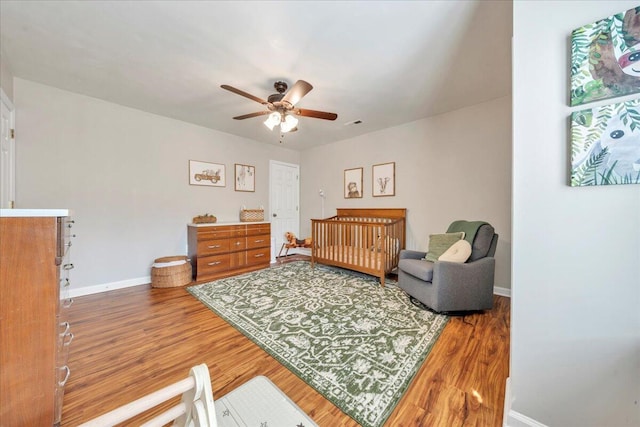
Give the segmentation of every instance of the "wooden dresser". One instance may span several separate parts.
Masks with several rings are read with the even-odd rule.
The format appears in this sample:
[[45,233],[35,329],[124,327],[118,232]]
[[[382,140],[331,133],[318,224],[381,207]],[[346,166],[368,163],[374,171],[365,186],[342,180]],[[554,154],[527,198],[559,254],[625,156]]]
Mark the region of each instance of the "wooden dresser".
[[197,282],[201,282],[234,275],[268,267],[270,263],[270,254],[271,234],[269,222],[257,222],[253,223],[188,224],[188,249],[193,268],[194,277]]
[[1,209],[0,217],[0,427],[60,425],[64,386],[70,373],[67,363],[69,345],[73,337],[66,316],[66,309],[72,301],[68,297],[69,273],[73,266],[69,260],[71,222],[67,210],[15,209]]

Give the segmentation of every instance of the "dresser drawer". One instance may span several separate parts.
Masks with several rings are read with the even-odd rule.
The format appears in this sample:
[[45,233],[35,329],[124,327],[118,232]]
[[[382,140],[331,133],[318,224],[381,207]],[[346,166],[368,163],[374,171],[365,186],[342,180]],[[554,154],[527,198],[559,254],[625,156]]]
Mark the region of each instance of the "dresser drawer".
[[243,237],[247,235],[247,230],[245,226],[237,226],[232,230],[230,232],[231,236],[234,237]]
[[246,238],[247,242],[246,245],[247,249],[252,249],[257,248],[268,247],[270,244],[270,234],[262,234],[264,235],[249,236]]
[[247,265],[264,264],[269,264],[270,260],[270,248],[269,247],[265,248],[248,250],[246,254],[247,256]]
[[197,273],[199,279],[202,276],[206,276],[210,274],[229,269],[231,264],[230,261],[230,254],[224,254],[222,255],[202,257],[197,258]]
[[258,224],[254,225],[247,225],[247,227],[246,232],[248,236],[264,234],[270,234],[270,224]]
[[232,227],[205,227],[197,229],[197,240],[199,241],[220,239],[227,238],[232,236]]
[[228,252],[230,249],[230,239],[220,239],[216,240],[212,240],[198,241],[197,246],[198,256],[204,256],[222,253]]
[[245,250],[247,247],[247,241],[245,237],[237,237],[229,239],[229,250],[232,251],[236,251]]

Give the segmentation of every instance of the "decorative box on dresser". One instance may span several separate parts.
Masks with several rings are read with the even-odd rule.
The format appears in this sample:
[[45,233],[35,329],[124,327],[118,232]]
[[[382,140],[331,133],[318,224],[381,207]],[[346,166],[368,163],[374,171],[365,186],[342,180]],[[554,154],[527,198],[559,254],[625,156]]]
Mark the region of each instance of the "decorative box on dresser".
[[217,279],[268,267],[270,262],[270,253],[271,235],[270,222],[253,222],[249,223],[188,224],[188,249],[193,268],[194,278],[198,282]]
[[69,211],[62,209],[0,209],[0,427],[27,426],[54,426],[60,424],[64,386],[70,374],[67,364],[68,350],[73,337],[66,315],[66,310],[73,300],[68,299],[69,273],[73,266],[69,260],[71,229],[73,222],[69,218]]

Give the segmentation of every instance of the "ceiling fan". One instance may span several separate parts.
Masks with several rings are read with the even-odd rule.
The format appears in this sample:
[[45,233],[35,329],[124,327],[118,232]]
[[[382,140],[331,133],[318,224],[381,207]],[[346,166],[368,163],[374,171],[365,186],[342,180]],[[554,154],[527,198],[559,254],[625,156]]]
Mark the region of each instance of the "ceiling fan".
[[300,116],[330,120],[336,120],[338,114],[327,112],[298,108],[295,106],[305,95],[313,89],[313,86],[304,80],[298,80],[287,93],[288,84],[283,81],[275,81],[274,86],[277,93],[268,96],[267,100],[265,100],[228,85],[221,85],[221,88],[245,97],[261,104],[268,109],[265,110],[234,117],[237,121],[265,115],[269,115],[264,124],[272,130],[275,126],[280,125],[280,130],[284,133],[298,130],[297,127],[298,120],[295,116]]

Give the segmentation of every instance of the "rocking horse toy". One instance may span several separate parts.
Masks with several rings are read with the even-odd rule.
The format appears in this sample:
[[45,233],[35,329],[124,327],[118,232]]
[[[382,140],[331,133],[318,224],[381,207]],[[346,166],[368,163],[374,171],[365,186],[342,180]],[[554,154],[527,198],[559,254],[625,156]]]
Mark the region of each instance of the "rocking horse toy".
[[283,244],[277,257],[282,257],[282,251],[286,248],[284,256],[287,256],[289,249],[301,247],[304,248],[310,248],[312,243],[311,238],[297,239],[295,235],[291,232],[286,232],[285,237],[286,241]]

